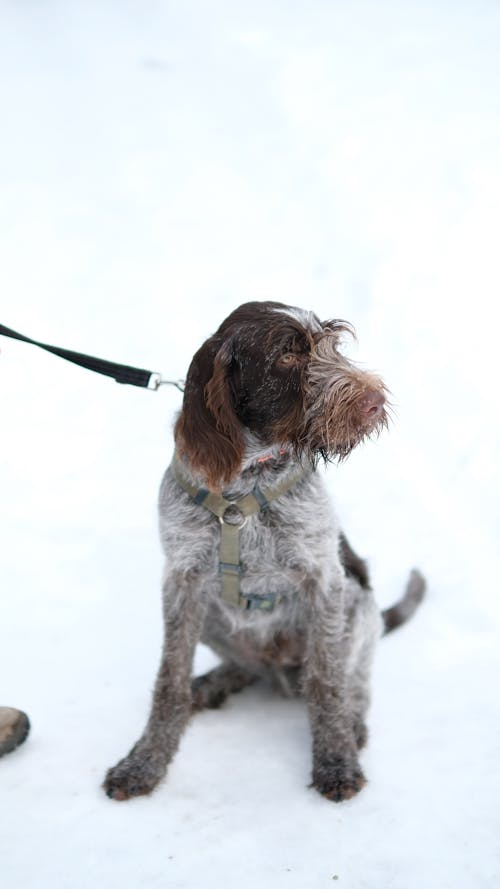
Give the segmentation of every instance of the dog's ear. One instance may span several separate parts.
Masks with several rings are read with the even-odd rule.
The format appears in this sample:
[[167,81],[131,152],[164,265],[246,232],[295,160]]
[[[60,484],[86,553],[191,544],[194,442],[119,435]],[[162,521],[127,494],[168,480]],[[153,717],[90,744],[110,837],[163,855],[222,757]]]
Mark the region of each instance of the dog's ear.
[[185,389],[183,407],[175,427],[175,440],[179,452],[187,458],[192,469],[202,475],[210,488],[216,490],[236,475],[240,468],[244,450],[243,432],[234,409],[229,380],[229,374],[233,357],[231,340],[227,340],[221,344],[219,339],[211,338],[196,353],[189,368]]

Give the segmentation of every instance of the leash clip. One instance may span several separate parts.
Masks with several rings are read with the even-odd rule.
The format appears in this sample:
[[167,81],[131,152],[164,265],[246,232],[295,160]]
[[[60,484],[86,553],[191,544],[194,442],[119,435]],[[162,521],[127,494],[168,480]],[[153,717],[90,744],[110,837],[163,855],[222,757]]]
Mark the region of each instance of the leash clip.
[[173,381],[169,380],[164,380],[159,372],[153,372],[150,377],[147,387],[148,391],[157,391],[160,386],[167,385],[171,385],[177,388],[180,392],[184,393],[184,381],[182,380]]

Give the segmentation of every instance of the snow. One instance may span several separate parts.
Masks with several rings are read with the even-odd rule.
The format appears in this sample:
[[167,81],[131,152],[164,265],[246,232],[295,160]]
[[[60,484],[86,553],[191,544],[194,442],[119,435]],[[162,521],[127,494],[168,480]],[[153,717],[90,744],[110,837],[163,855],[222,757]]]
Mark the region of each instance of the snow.
[[[105,769],[126,752],[142,730],[160,650],[160,554],[155,511],[157,486],[172,451],[171,426],[181,398],[174,388],[153,394],[117,385],[28,346],[1,338],[0,366],[2,428],[0,478],[0,703],[25,708],[34,725],[27,744],[0,762],[0,867],[2,886],[28,889],[257,886],[362,889],[485,889],[499,884],[498,670],[499,666],[498,327],[500,188],[499,66],[500,10],[495,2],[261,2],[31,2],[0,5],[1,95],[0,322],[41,340],[182,377],[195,349],[233,307],[249,299],[276,299],[355,324],[360,342],[348,354],[383,375],[393,393],[397,416],[391,430],[325,474],[351,540],[369,562],[381,607],[399,596],[410,566],[419,565],[429,579],[428,598],[411,624],[380,643],[374,673],[369,746],[361,759],[370,782],[357,798],[337,806],[310,790],[310,740],[304,705],[254,687],[192,722],[165,782],[153,796],[119,805],[99,789]],[[215,663],[211,653],[200,646],[195,666],[198,673]]]

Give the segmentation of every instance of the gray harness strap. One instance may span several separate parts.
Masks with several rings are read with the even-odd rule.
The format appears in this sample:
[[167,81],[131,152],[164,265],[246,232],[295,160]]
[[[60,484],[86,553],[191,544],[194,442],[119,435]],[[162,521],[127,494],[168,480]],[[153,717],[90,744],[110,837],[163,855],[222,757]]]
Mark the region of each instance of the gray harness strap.
[[240,530],[246,523],[249,516],[267,508],[271,502],[277,499],[290,489],[305,475],[306,471],[301,467],[276,486],[270,487],[262,487],[255,486],[252,492],[236,500],[231,501],[202,487],[194,486],[184,477],[178,457],[175,453],[170,468],[176,481],[192,498],[195,503],[202,506],[218,518],[221,524],[221,532],[219,554],[219,572],[221,576],[221,598],[227,603],[245,610],[258,609],[272,611],[276,602],[276,595],[242,595],[240,589],[240,577],[242,570],[240,559]]

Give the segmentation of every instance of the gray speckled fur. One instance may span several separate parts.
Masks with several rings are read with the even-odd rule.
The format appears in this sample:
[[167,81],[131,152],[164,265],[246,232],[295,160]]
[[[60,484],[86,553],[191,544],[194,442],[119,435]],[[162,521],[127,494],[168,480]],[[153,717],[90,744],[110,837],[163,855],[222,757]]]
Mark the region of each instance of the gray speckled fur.
[[[362,588],[355,579],[346,577],[338,555],[339,526],[319,473],[311,471],[267,510],[251,516],[241,532],[242,592],[283,594],[284,598],[272,613],[244,612],[221,601],[218,565],[219,520],[193,502],[167,469],[160,490],[160,534],[167,561],[163,590],[165,622],[165,646],[153,698],[153,707],[144,734],[127,757],[108,773],[105,784],[109,793],[119,799],[151,791],[163,777],[193,708],[218,705],[228,694],[265,675],[286,692],[303,691],[308,703],[313,741],[313,785],[332,799],[350,798],[364,783],[356,752],[366,739],[364,720],[369,701],[368,677],[374,645],[381,632],[382,621],[370,591]],[[257,463],[258,446],[249,440],[242,473],[223,493],[230,500],[250,492],[257,481],[263,486],[274,484],[297,467],[292,456],[265,463]],[[201,639],[223,658],[223,667],[195,681],[191,692],[191,669],[195,645]],[[278,633],[285,645],[274,644]]]
[[[109,796],[121,800],[152,791],[166,772],[192,711],[220,705],[230,692],[238,691],[258,678],[267,678],[287,694],[302,693],[308,704],[313,746],[312,785],[331,801],[351,798],[365,784],[357,753],[366,740],[365,716],[369,702],[369,675],[374,646],[384,627],[368,583],[366,568],[344,538],[319,473],[312,466],[319,454],[344,457],[361,441],[387,424],[383,381],[353,366],[338,350],[339,336],[350,327],[344,322],[320,322],[312,313],[275,303],[248,303],[236,310],[194,356],[188,376],[183,408],[175,430],[186,479],[199,487],[229,478],[221,493],[228,499],[239,499],[255,487],[276,487],[304,461],[305,475],[264,511],[249,516],[240,536],[241,593],[258,595],[277,594],[281,597],[273,612],[244,611],[222,601],[218,561],[220,526],[218,519],[195,502],[167,469],[160,491],[160,534],[167,561],[163,590],[165,640],[150,716],[143,734],[129,754],[107,773],[104,786]],[[403,601],[383,614],[386,631],[409,618],[422,598],[425,583],[419,572],[412,573]],[[199,639],[211,647],[222,659],[222,665],[204,676],[191,679],[193,655]]]

